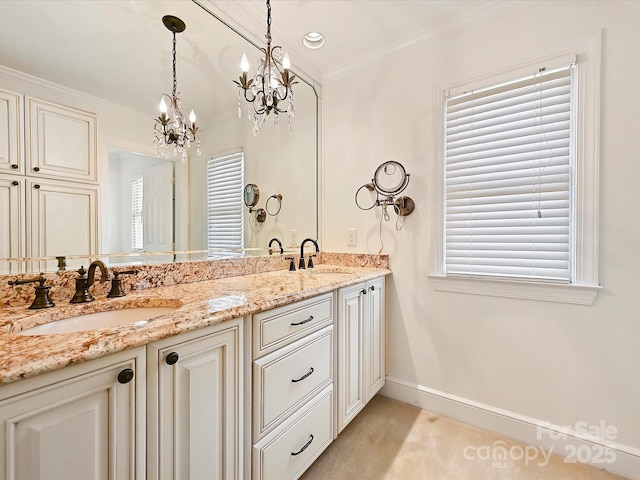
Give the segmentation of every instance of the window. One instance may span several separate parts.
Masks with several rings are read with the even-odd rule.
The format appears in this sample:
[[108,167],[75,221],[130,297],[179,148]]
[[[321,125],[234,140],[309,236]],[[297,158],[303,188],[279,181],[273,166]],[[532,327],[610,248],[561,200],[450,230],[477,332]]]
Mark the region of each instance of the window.
[[574,136],[573,65],[553,72],[544,72],[513,82],[448,98],[445,105],[445,225],[444,229],[445,271],[446,275],[487,276],[569,282],[571,278],[570,250],[572,241],[570,212],[572,191],[571,168],[573,161],[572,141]]
[[599,69],[599,35],[586,47],[530,64],[515,71],[506,70],[495,76],[437,91],[441,96],[442,130],[436,133],[442,140],[434,167],[438,180],[434,230],[438,235],[432,246],[432,284],[436,290],[440,290],[586,304],[592,304],[599,287],[597,281],[597,125]]
[[144,185],[142,177],[137,177],[131,181],[131,248],[133,251],[138,250],[143,250],[144,243],[143,234],[143,197]]
[[209,250],[209,257],[232,256],[240,255],[244,242],[243,188],[244,180],[244,159],[243,152],[232,154],[209,159],[207,163],[207,246]]

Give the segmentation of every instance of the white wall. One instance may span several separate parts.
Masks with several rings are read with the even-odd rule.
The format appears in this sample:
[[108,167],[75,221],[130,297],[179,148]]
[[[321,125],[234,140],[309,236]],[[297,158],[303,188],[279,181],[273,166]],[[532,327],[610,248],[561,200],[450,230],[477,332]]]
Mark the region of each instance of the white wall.
[[[324,96],[323,221],[325,250],[377,253],[380,247],[378,236],[379,211],[359,211],[352,198],[358,187],[370,180],[377,165],[392,158],[404,164],[412,179],[405,193],[416,201],[416,210],[399,233],[394,228],[395,214],[383,228],[385,252],[389,254],[392,272],[387,295],[389,380],[412,390],[460,400],[464,404],[475,404],[494,412],[503,409],[509,417],[540,420],[559,425],[573,425],[582,420],[594,425],[602,420],[617,427],[620,449],[640,461],[640,382],[638,378],[640,326],[640,195],[638,191],[640,160],[638,144],[640,97],[637,93],[640,76],[640,2],[605,1],[601,2],[559,1],[536,3],[526,9],[432,43],[368,69],[342,78],[331,79],[323,85]],[[430,192],[433,151],[432,124],[440,118],[433,118],[432,86],[475,78],[518,58],[603,28],[602,58],[600,214],[600,282],[603,288],[592,307],[434,291],[429,282],[430,216],[433,200]],[[358,247],[347,248],[346,228],[358,228]]]

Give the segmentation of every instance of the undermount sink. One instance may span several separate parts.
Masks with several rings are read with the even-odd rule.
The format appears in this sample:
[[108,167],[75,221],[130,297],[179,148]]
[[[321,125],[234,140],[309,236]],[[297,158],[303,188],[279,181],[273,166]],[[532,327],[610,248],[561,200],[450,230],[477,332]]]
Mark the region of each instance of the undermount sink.
[[349,267],[317,267],[305,270],[310,274],[317,275],[331,274],[334,275],[350,275],[354,273],[354,269]]
[[149,320],[175,311],[179,307],[169,306],[163,306],[159,307],[137,307],[90,313],[53,321],[46,323],[17,332],[17,335],[44,335],[70,333],[99,329],[129,325],[137,322]]

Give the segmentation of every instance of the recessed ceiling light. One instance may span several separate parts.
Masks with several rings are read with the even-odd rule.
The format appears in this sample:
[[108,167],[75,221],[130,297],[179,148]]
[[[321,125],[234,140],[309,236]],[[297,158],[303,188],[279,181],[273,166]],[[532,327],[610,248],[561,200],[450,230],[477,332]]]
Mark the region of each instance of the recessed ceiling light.
[[325,37],[321,33],[315,32],[310,32],[304,35],[302,42],[308,48],[312,49],[316,49],[322,47],[325,42]]

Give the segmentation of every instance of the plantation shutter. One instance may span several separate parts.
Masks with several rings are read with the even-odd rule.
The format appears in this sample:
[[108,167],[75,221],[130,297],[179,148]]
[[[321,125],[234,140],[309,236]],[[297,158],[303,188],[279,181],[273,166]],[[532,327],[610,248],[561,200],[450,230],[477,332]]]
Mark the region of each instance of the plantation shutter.
[[143,197],[144,185],[142,177],[137,177],[131,181],[131,250],[142,250],[144,245],[143,232]]
[[[239,152],[221,157],[209,159],[207,163],[207,222],[208,228],[207,242],[210,256],[238,255],[238,251],[243,248],[244,236],[243,191],[244,178],[243,153]],[[219,252],[222,250],[235,250],[235,253]]]
[[571,199],[573,150],[573,67],[569,67],[550,72],[542,72],[532,77],[480,91],[468,93],[446,100],[445,151],[445,267],[447,275],[503,277],[563,282],[571,281]]

